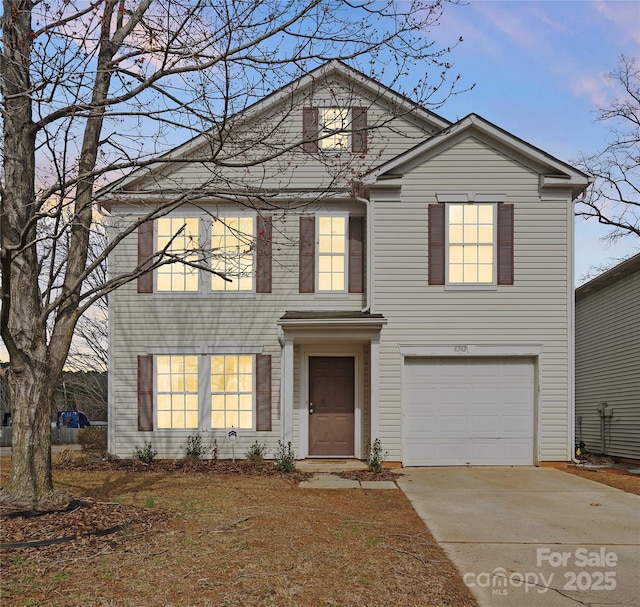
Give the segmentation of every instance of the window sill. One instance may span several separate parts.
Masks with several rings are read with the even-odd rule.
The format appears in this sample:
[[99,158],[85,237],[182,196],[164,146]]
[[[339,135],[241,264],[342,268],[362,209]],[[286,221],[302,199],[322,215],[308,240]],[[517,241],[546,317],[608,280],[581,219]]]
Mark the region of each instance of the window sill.
[[236,298],[240,299],[244,299],[248,298],[253,299],[256,295],[256,291],[213,291],[209,292],[193,291],[189,292],[177,291],[170,292],[165,291],[161,292],[154,292],[152,295],[161,299],[171,299],[175,300],[179,298],[188,298],[191,300],[194,298],[205,300],[206,299],[232,299]]
[[460,285],[445,285],[445,290],[448,291],[497,291],[499,287],[495,284],[462,284]]

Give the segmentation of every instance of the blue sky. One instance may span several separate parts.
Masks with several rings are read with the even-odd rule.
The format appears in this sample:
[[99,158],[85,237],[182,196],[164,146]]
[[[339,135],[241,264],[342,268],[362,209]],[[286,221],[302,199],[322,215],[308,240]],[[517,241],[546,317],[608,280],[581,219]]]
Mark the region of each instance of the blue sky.
[[[608,127],[594,120],[595,105],[605,105],[616,95],[613,86],[604,76],[615,68],[621,54],[636,57],[640,63],[640,0],[470,0],[467,5],[446,5],[441,25],[431,32],[440,44],[453,44],[460,35],[464,40],[451,54],[450,59],[465,85],[476,83],[475,89],[451,99],[436,112],[452,121],[473,112],[566,162],[572,162],[581,152],[595,152],[604,147],[608,137]],[[640,251],[640,241],[629,239],[609,248],[601,239],[608,230],[579,219],[576,223],[576,284],[592,267],[610,263],[614,259],[626,257]]]

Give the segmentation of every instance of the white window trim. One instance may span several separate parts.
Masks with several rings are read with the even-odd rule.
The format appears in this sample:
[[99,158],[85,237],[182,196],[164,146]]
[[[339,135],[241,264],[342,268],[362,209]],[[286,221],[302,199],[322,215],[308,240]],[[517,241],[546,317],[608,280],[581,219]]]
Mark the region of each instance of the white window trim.
[[202,426],[203,430],[211,433],[222,432],[227,433],[232,427],[220,428],[212,428],[211,425],[212,414],[211,409],[211,398],[212,394],[211,387],[211,356],[251,356],[252,360],[252,424],[251,428],[233,427],[236,430],[240,432],[256,432],[257,412],[256,371],[257,373],[256,355],[235,352],[222,354],[215,353],[209,354],[206,358],[208,362],[207,367],[207,376],[206,380],[207,384],[206,399],[206,411],[203,407],[203,412],[204,422]]
[[[316,235],[315,240],[315,274],[314,278],[315,284],[315,294],[319,296],[348,294],[349,270],[349,212],[318,212],[315,216],[315,231]],[[319,228],[320,218],[339,218],[341,217],[345,219],[344,249],[344,288],[341,290],[319,290],[320,278],[320,245],[319,247],[320,232]]]
[[[202,358],[199,353],[193,350],[180,352],[172,351],[154,353],[153,358],[153,384],[154,388],[153,399],[153,409],[154,427],[156,432],[173,434],[180,433],[187,435],[200,431],[202,414]],[[158,364],[157,360],[159,356],[183,356],[181,357],[193,356],[198,358],[198,391],[197,395],[198,405],[198,427],[194,428],[165,428],[167,427],[160,428],[159,423],[159,412],[158,399],[159,395],[158,384]]]
[[[257,416],[257,397],[256,374],[257,370],[256,355],[262,352],[262,347],[226,347],[206,346],[191,348],[184,346],[176,347],[162,346],[151,346],[146,348],[146,351],[154,356],[154,370],[153,377],[154,393],[153,397],[154,405],[154,432],[160,434],[188,436],[197,433],[210,433],[215,436],[225,436],[230,428],[211,428],[212,417],[211,404],[211,356],[252,356],[252,428],[233,428],[241,432],[256,432]],[[158,375],[157,356],[198,356],[198,428],[159,428],[158,419],[158,391],[157,387]]]
[[[462,200],[451,197],[445,205],[445,288],[447,290],[471,290],[476,291],[480,290],[493,291],[497,290],[497,208],[498,202],[494,199],[489,200],[487,195],[475,195]],[[479,205],[484,205],[491,204],[493,211],[493,239],[492,264],[493,268],[492,275],[492,282],[479,283],[449,282],[449,215],[451,204],[464,205],[468,204]],[[439,195],[438,201],[446,197]]]
[[[318,140],[318,147],[320,151],[327,153],[339,153],[351,152],[352,148],[352,137],[351,126],[353,119],[353,109],[350,104],[342,103],[327,103],[318,106],[318,124],[320,136]],[[343,130],[335,131],[335,134],[346,134],[346,145],[343,147],[329,146],[325,146],[325,143],[332,135],[325,135],[325,128],[322,114],[324,110],[329,110],[332,109],[340,110],[347,109],[348,113],[346,123],[346,128]]]
[[[171,298],[173,302],[180,297],[192,297],[221,298],[225,299],[234,298],[254,298],[256,294],[256,269],[257,260],[255,249],[253,255],[253,263],[252,288],[243,290],[215,290],[211,288],[212,277],[211,273],[205,270],[198,270],[198,291],[188,291],[158,290],[158,271],[154,270],[153,274],[154,282],[154,296],[162,298]],[[164,217],[171,219],[198,219],[198,240],[201,247],[211,247],[212,232],[211,228],[212,216],[194,212],[179,214],[169,214]],[[215,216],[223,221],[227,218],[248,217],[253,218],[253,238],[257,239],[257,213],[248,211],[240,212],[224,212]],[[158,250],[158,229],[156,224],[154,231],[154,249]],[[209,262],[207,266],[212,267]]]
[[[154,251],[159,251],[158,241],[159,235],[158,220],[163,219],[198,219],[198,246],[202,247],[202,218],[201,214],[187,213],[180,213],[172,214],[170,213],[154,221],[154,229],[153,233]],[[185,296],[191,296],[198,295],[202,290],[202,278],[203,271],[199,269],[196,270],[198,274],[198,291],[174,290],[160,290],[158,285],[159,277],[158,267],[153,272],[153,294],[156,295],[173,297],[182,295]]]
[[[228,298],[230,296],[251,296],[256,294],[256,270],[257,262],[256,251],[255,246],[252,252],[253,262],[253,269],[251,279],[252,280],[251,289],[235,290],[214,290],[211,284],[213,275],[207,274],[204,287],[210,295],[222,295]],[[257,214],[253,212],[243,211],[241,212],[227,212],[216,215],[216,219],[225,223],[226,219],[231,218],[252,218],[252,229],[254,242],[257,238]],[[211,226],[213,219],[209,217],[204,220],[207,240],[209,246],[211,247],[212,230]]]

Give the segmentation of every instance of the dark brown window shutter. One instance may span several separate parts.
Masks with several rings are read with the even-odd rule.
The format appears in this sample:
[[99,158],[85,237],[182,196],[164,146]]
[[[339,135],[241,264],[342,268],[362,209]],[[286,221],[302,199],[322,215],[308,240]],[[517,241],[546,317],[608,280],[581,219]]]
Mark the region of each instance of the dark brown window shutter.
[[430,285],[445,285],[445,211],[446,209],[444,204],[430,204],[428,207],[428,281]]
[[153,431],[153,403],[154,393],[153,386],[154,382],[153,369],[153,356],[149,355],[138,355],[138,431]]
[[[154,228],[153,221],[148,221],[138,226],[137,230],[138,234],[138,265],[141,266],[154,255]],[[137,289],[138,293],[153,293],[153,272],[148,272],[138,277],[137,282]]]
[[272,289],[272,217],[268,216],[259,215],[257,219],[256,260],[256,293],[271,293]]
[[271,379],[271,355],[266,355],[260,354],[256,356],[256,431],[271,431],[272,427],[272,402]]
[[497,205],[497,285],[510,285],[514,284],[514,205],[501,203]]
[[354,107],[352,110],[352,152],[363,154],[367,152],[367,107]]
[[303,150],[306,152],[315,153],[318,149],[319,125],[319,113],[318,108],[312,107],[303,107],[303,139],[304,137]]
[[364,240],[365,222],[364,217],[349,217],[349,293],[362,293],[364,289]]
[[315,216],[300,216],[300,223],[299,263],[299,293],[313,293],[315,285]]

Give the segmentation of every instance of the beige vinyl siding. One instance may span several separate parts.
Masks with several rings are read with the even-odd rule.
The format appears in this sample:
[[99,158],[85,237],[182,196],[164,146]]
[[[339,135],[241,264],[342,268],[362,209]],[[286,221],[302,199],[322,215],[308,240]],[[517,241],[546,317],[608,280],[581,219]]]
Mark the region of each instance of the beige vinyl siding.
[[[232,165],[223,169],[200,161],[210,155],[210,149],[205,146],[191,152],[190,157],[200,160],[192,163],[177,163],[166,168],[156,177],[153,187],[160,192],[178,191],[207,184],[212,190],[217,187],[244,192],[256,188],[263,190],[314,190],[321,194],[325,188],[336,189],[350,188],[353,178],[394,157],[424,140],[435,131],[427,125],[418,126],[404,116],[395,117],[376,99],[352,95],[347,89],[341,89],[334,83],[333,92],[318,87],[311,99],[300,93],[289,107],[281,110],[288,115],[286,120],[271,107],[268,113],[254,115],[249,123],[238,125],[235,135],[236,144],[226,143],[219,159]],[[341,100],[353,99],[350,103],[368,108],[367,117],[371,130],[367,132],[368,150],[364,157],[347,152],[326,151],[308,154],[297,148],[264,163],[260,160],[279,153],[302,138],[302,110],[304,106],[325,103],[332,95]],[[144,182],[144,190],[149,191],[149,184]]]
[[[338,211],[363,216],[367,209],[360,203],[341,199],[311,204],[307,194],[307,204],[296,210],[273,214],[272,293],[166,293],[138,294],[135,283],[128,284],[113,294],[110,305],[111,376],[110,417],[112,424],[109,448],[115,456],[130,457],[134,447],[151,440],[160,457],[180,457],[190,431],[137,432],[136,357],[157,346],[191,347],[194,353],[211,346],[262,348],[262,353],[272,355],[272,432],[241,432],[236,448],[236,456],[255,440],[267,443],[273,455],[281,435],[280,420],[281,349],[277,337],[277,320],[287,311],[360,311],[366,304],[367,293],[323,294],[299,294],[298,289],[298,213],[310,214],[321,211]],[[433,131],[429,125],[402,118],[394,118],[390,123],[368,133],[368,152],[364,159],[347,153],[307,154],[297,151],[256,167],[221,170],[198,162],[171,165],[140,182],[143,193],[155,192],[158,198],[206,184],[213,193],[216,189],[250,191],[252,187],[282,191],[299,189],[317,192],[326,199],[325,187],[335,190],[342,188],[358,174],[395,156],[422,141]],[[327,100],[328,92],[317,87],[312,100],[304,100],[302,92],[294,102],[289,119],[283,121],[276,113],[257,115],[247,125],[239,127],[240,138],[247,132],[247,141],[255,143],[255,128],[267,132],[279,122],[279,140],[271,138],[265,146],[249,146],[243,154],[271,152],[279,146],[287,145],[302,134],[302,106]],[[118,272],[133,268],[137,257],[137,242],[135,234],[123,242],[110,259],[111,268]],[[145,207],[136,207],[135,181],[127,205],[113,205],[111,222],[114,228],[149,210]],[[382,125],[390,120],[390,115],[377,100],[358,97],[354,104],[368,107],[368,123]],[[222,431],[206,432],[203,439],[209,449],[213,439],[217,439],[219,457],[231,457],[231,448]],[[299,392],[300,354],[296,348],[294,403],[294,438],[299,437]],[[222,202],[205,198],[200,205],[214,215],[238,209]],[[176,214],[201,214],[200,209],[185,204]],[[189,157],[200,158],[203,152],[194,149]],[[363,397],[368,407],[368,386]],[[368,362],[362,367],[368,374]]]
[[[398,346],[519,346],[526,344],[541,351],[537,365],[537,460],[566,460],[570,453],[568,424],[570,412],[570,268],[567,236],[572,230],[569,200],[542,201],[539,194],[539,175],[536,171],[516,162],[484,142],[468,137],[403,176],[401,202],[394,193],[374,192],[374,240],[376,244],[373,262],[373,312],[384,314],[389,322],[382,332],[380,351],[380,438],[391,459],[401,460],[400,420],[402,397],[401,389],[402,359]],[[499,286],[492,290],[457,289],[427,285],[427,204],[436,203],[436,194],[445,192],[506,193],[505,202],[514,204],[515,285]]]
[[[113,442],[109,447],[112,454],[122,457],[131,457],[134,446],[142,447],[146,441],[151,441],[159,457],[177,458],[182,455],[187,436],[197,432],[169,430],[146,433],[137,431],[137,356],[147,353],[149,348],[164,346],[184,349],[189,345],[195,355],[213,346],[263,348],[262,353],[272,355],[272,432],[241,432],[235,447],[236,456],[245,452],[247,447],[256,440],[267,443],[273,456],[280,436],[280,347],[277,334],[277,320],[288,310],[335,310],[358,311],[362,309],[367,294],[298,294],[298,216],[293,213],[274,217],[273,234],[273,266],[272,293],[166,293],[138,294],[135,281],[113,292],[110,302],[111,333],[110,366],[113,387],[111,399],[110,419],[114,420]],[[110,259],[112,271],[125,271],[136,266],[137,238],[135,234],[124,240]],[[217,439],[219,457],[231,457],[231,448],[223,431],[202,433],[208,451],[213,438]],[[350,202],[339,208],[348,212],[363,214],[361,204]],[[135,215],[122,215],[111,219],[116,224],[132,220]],[[222,207],[211,207],[211,212],[223,212]]]
[[613,410],[613,416],[605,421],[605,453],[617,457],[640,459],[640,269],[598,290],[581,295],[578,289],[576,304],[576,437],[584,441],[589,451],[598,453],[602,451],[601,420],[597,410],[598,404],[606,402]]

